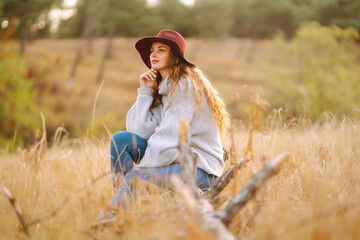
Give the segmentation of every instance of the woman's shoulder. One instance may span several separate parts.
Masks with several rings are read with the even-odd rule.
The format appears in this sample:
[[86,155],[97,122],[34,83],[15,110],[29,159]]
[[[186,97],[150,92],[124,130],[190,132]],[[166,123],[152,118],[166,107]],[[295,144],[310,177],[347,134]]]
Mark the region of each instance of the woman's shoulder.
[[193,84],[191,79],[187,74],[186,76],[182,76],[179,81],[178,84],[179,88],[181,92],[189,92],[187,91],[193,92]]

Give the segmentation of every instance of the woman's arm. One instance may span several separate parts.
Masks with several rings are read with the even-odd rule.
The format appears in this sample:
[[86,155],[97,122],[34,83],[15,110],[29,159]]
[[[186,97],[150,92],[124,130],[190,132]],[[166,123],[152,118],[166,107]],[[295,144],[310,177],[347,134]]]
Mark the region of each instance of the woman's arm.
[[161,117],[161,111],[162,105],[155,108],[150,112],[149,108],[152,104],[153,98],[151,94],[152,90],[151,88],[138,88],[138,95],[136,103],[132,107],[127,113],[126,126],[126,130],[134,133],[147,140],[154,132],[156,127],[159,125]]

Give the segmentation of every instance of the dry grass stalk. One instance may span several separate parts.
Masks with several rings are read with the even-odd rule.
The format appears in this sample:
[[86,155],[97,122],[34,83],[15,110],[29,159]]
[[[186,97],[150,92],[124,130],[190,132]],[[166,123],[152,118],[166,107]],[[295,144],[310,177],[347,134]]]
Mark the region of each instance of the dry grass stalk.
[[58,127],[55,132],[54,135],[53,142],[53,146],[57,146],[60,142],[62,133],[67,134],[65,135],[69,135],[69,133],[65,128],[61,126],[62,127]]
[[95,117],[96,106],[98,99],[98,97],[103,86],[105,82],[105,80],[104,78],[101,82],[101,83],[96,93],[93,105],[92,112],[92,133],[94,133]]
[[353,201],[355,202],[350,202],[341,204],[337,206],[326,209],[314,214],[309,215],[301,218],[295,222],[290,225],[291,226],[283,227],[280,231],[280,235],[285,235],[310,223],[314,221],[317,221],[325,218],[335,214],[341,215],[351,210],[354,210],[354,208],[359,208],[360,206],[360,201]]
[[42,159],[45,157],[47,148],[47,142],[46,127],[45,118],[42,112],[40,112],[41,117],[42,121],[42,138],[36,143],[34,147],[32,147],[29,154],[31,158],[35,158],[36,163],[37,163]]
[[248,142],[247,146],[245,150],[245,158],[247,158],[249,153],[251,157],[249,157],[251,161],[254,161],[253,140],[253,138],[254,130],[258,130],[259,132],[264,133],[264,131],[261,126],[260,124],[260,120],[262,116],[262,115],[269,105],[268,103],[257,94],[252,94],[252,96],[250,100],[251,106],[250,114],[249,118],[247,122],[250,128]]

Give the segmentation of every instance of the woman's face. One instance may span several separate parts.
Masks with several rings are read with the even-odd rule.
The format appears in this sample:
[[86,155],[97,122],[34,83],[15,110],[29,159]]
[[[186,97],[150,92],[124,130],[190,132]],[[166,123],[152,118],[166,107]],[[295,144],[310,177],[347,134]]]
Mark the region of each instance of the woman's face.
[[163,43],[159,42],[154,42],[150,50],[150,60],[152,68],[153,69],[159,72],[164,78],[165,76],[169,72],[170,54],[170,50],[171,48],[167,45]]

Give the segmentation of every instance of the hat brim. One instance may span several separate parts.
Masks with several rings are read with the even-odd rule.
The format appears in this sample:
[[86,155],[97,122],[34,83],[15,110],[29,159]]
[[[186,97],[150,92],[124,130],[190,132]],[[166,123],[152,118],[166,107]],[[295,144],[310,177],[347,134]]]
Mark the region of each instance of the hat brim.
[[139,53],[142,59],[145,64],[149,69],[151,68],[150,55],[150,51],[151,47],[154,42],[160,42],[165,44],[169,46],[177,52],[179,56],[189,64],[193,66],[195,66],[195,65],[186,59],[183,55],[184,53],[181,52],[178,45],[174,41],[167,39],[159,37],[146,37],[141,39],[136,42],[135,47]]

